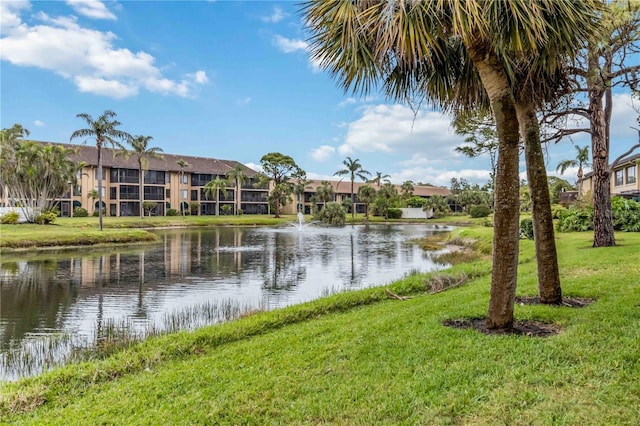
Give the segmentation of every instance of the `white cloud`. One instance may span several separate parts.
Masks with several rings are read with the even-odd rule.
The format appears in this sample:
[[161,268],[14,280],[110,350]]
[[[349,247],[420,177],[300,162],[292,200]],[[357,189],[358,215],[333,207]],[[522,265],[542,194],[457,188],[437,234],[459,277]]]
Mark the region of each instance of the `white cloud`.
[[23,9],[30,9],[31,5],[28,1],[4,1],[0,1],[0,34],[4,35],[6,33],[19,26],[21,22],[20,14]]
[[257,172],[263,172],[263,170],[262,165],[249,162],[244,164],[245,166]]
[[290,53],[300,51],[307,51],[309,46],[307,42],[303,40],[297,39],[291,39],[278,35],[276,35],[273,40],[274,44],[282,51],[285,53]]
[[[201,70],[185,75],[181,80],[173,80],[163,76],[159,68],[154,63],[156,58],[145,52],[133,52],[125,48],[118,48],[113,45],[118,36],[110,32],[103,32],[79,26],[75,17],[51,17],[41,12],[35,15],[43,24],[30,26],[24,23],[3,30],[2,44],[3,48],[0,52],[0,58],[19,66],[36,67],[52,71],[74,82],[80,91],[117,98],[121,98],[136,95],[142,87],[151,92],[189,97],[193,96],[194,89],[208,82],[207,74]],[[3,10],[8,9],[14,12],[25,8],[7,8],[3,3]]]
[[33,124],[36,126],[41,127],[45,126],[46,124],[40,120],[35,120]]
[[271,23],[275,23],[279,22],[287,16],[289,16],[279,7],[275,6],[271,15],[261,17],[261,20],[265,22]]
[[424,153],[429,159],[454,156],[454,148],[463,142],[463,138],[454,134],[450,124],[450,118],[439,112],[428,112],[420,111],[416,114],[408,107],[400,105],[386,105],[382,104],[365,107],[362,116],[349,124],[344,144],[339,147],[339,153],[346,154],[359,152],[410,153]]
[[460,170],[454,170],[429,167],[415,167],[402,170],[396,173],[390,173],[392,182],[399,184],[410,179],[415,182],[429,183],[433,185],[450,187],[451,178],[463,178],[472,183],[477,183],[481,185],[486,184],[490,179],[490,174],[489,170],[464,168]]
[[67,4],[73,8],[76,12],[87,17],[95,19],[104,19],[115,20],[116,16],[108,10],[106,6],[102,2],[98,0],[67,0]]
[[311,152],[310,155],[313,159],[319,162],[323,162],[329,159],[333,154],[336,150],[334,147],[326,145],[322,145]]
[[338,104],[339,107],[345,107],[345,106],[354,104],[358,101],[355,98],[351,97],[349,97]]

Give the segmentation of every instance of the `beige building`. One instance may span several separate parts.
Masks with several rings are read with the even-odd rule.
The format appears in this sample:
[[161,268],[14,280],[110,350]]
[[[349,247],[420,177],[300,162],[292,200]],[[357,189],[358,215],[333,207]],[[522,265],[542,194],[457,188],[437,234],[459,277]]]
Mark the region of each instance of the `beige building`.
[[[317,180],[311,180],[303,195],[301,200],[297,200],[294,194],[294,202],[287,204],[282,210],[282,214],[296,214],[298,210],[306,214],[310,214],[312,210],[312,197],[316,194],[317,188],[321,186],[323,181]],[[342,180],[340,181],[329,181],[334,191],[334,196],[333,201],[340,203],[351,198],[351,181]],[[413,195],[424,198],[428,198],[434,195],[449,196],[451,193],[449,189],[440,187],[428,186],[414,186]],[[365,213],[365,204],[359,201],[357,195],[359,188],[368,183],[354,182],[354,196],[356,213]],[[394,185],[399,194],[401,192],[401,185]],[[322,202],[317,202],[317,208],[322,207]],[[378,189],[375,184],[368,184],[376,189]]]
[[[611,196],[615,195],[640,201],[640,181],[637,179],[640,171],[640,154],[635,154],[621,160],[614,169],[611,178]],[[586,174],[579,184],[581,196],[593,191],[593,173],[591,172]]]
[[[114,149],[102,148],[103,167],[102,196],[106,216],[138,216],[140,212],[140,191],[143,190],[143,201],[157,204],[151,210],[152,215],[166,215],[167,210],[174,209],[180,212],[181,208],[198,215],[215,215],[219,210],[219,214],[235,214],[237,196],[242,213],[253,214],[268,214],[268,185],[258,184],[257,172],[235,161],[170,154],[162,154],[163,159],[149,159],[144,175],[143,188],[140,188],[137,158],[133,154],[128,158],[124,156],[116,156]],[[86,163],[77,177],[77,184],[61,197],[59,207],[62,216],[70,216],[74,207],[86,208],[90,215],[97,211],[99,202],[96,196],[98,190],[97,157],[97,147],[88,145],[56,144],[75,149],[77,153],[71,157],[74,161]],[[240,188],[236,188],[233,182],[226,190],[226,195],[220,190],[219,196],[206,194],[204,185],[217,177],[225,179],[227,173],[238,165],[243,166],[247,179]],[[190,164],[182,170],[178,164],[181,159]],[[2,204],[8,205],[9,200],[3,199]]]

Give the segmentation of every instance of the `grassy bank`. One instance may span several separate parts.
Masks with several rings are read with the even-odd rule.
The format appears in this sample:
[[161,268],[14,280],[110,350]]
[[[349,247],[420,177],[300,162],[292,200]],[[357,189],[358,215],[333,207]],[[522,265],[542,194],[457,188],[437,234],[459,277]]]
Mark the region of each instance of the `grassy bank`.
[[[553,322],[563,329],[559,335],[543,339],[519,336],[493,336],[442,326],[442,320],[483,316],[488,305],[490,263],[485,259],[452,267],[447,275],[472,278],[467,284],[434,295],[428,292],[429,275],[413,275],[390,286],[392,293],[412,296],[409,300],[390,299],[382,287],[336,295],[310,303],[248,317],[234,322],[150,340],[100,362],[69,366],[42,376],[0,387],[0,416],[7,422],[30,424],[271,424],[635,424],[640,400],[640,239],[639,234],[618,234],[619,247],[591,249],[591,234],[560,234],[558,242],[564,293],[568,295],[596,298],[596,303],[584,308],[516,306],[516,318]],[[523,240],[520,259],[518,295],[535,295],[537,290],[533,244]],[[492,230],[477,228],[461,231],[463,237],[477,238],[486,251]]]

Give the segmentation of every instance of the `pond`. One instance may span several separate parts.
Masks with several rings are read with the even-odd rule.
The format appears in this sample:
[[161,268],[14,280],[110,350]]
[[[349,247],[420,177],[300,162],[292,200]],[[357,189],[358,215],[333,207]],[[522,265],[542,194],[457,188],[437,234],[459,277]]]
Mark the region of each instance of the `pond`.
[[71,359],[78,347],[90,346],[107,332],[125,328],[129,331],[147,335],[197,327],[234,318],[251,311],[272,309],[315,299],[335,292],[386,284],[413,272],[425,272],[445,267],[432,261],[431,255],[409,240],[451,230],[445,226],[415,225],[363,225],[332,228],[293,225],[275,228],[228,227],[208,229],[178,229],[156,230],[161,242],[144,246],[78,250],[61,254],[37,253],[20,257],[4,256],[0,262],[0,380],[10,380],[36,374]]

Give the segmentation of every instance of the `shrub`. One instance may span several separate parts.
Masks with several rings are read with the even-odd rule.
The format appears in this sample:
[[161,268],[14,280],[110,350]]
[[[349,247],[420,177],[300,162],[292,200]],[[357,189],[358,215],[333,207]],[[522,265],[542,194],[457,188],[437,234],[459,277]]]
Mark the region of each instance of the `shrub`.
[[57,215],[56,211],[51,211],[47,212],[41,213],[35,217],[34,221],[35,223],[44,225],[53,223],[56,219]]
[[525,218],[521,220],[520,225],[520,234],[521,238],[526,238],[532,240],[534,239],[533,222],[531,218]]
[[344,225],[346,217],[346,211],[344,207],[340,204],[336,202],[328,202],[315,217],[315,219],[327,224],[334,225]]
[[551,206],[552,218],[555,219],[559,219],[565,214],[568,212],[568,209],[563,206],[559,204],[555,204]]
[[73,216],[76,217],[88,217],[88,212],[85,208],[79,207],[75,207],[73,211]]
[[629,199],[625,199],[621,197],[612,197],[612,212],[614,229],[629,232],[640,232],[640,203]]
[[491,214],[491,210],[488,206],[484,205],[474,205],[470,207],[469,213],[472,218],[483,218],[488,216]]
[[389,208],[387,212],[387,218],[390,219],[400,219],[402,216],[402,210],[401,210],[397,208]]
[[557,229],[559,232],[586,231],[593,230],[593,209],[589,207],[585,208],[570,208],[560,219],[557,225]]
[[166,210],[166,216],[178,216],[179,213],[177,209],[173,209],[171,208]]
[[0,217],[0,223],[3,224],[17,224],[20,216],[18,212],[14,211],[10,211],[1,216]]

